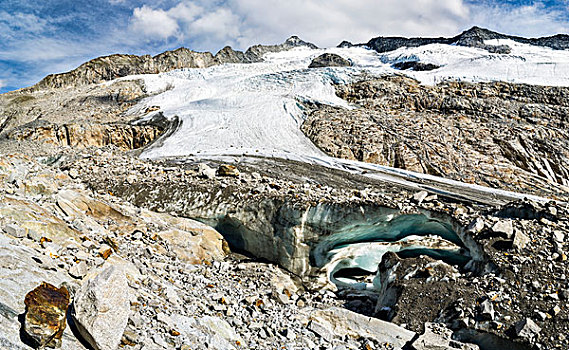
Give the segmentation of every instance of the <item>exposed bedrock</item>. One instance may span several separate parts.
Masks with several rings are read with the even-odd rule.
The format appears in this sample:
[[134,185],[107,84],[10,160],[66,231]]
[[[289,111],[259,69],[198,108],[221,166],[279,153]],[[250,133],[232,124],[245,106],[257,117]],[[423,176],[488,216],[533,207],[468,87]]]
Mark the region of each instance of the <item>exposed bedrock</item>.
[[69,146],[81,148],[92,146],[99,147],[113,145],[125,150],[137,149],[147,145],[159,137],[163,130],[155,126],[138,126],[126,124],[65,124],[61,125],[42,123],[43,124],[28,125],[18,129],[8,134],[8,138],[16,140],[22,140],[39,141],[60,146]]
[[412,79],[401,76],[388,76],[378,79],[337,86],[337,95],[354,104],[354,109],[320,106],[314,107],[301,129],[321,149],[332,156],[379,164],[486,186],[558,199],[567,200],[569,191],[569,149],[567,123],[569,89],[562,87],[547,87],[497,82],[491,83],[468,83],[450,82],[433,86],[425,86]]

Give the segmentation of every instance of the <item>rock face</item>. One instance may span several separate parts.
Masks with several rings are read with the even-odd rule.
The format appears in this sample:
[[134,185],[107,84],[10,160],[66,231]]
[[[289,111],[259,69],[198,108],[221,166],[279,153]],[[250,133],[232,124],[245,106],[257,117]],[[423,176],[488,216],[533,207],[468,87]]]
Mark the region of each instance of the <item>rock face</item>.
[[25,332],[36,342],[39,347],[46,347],[59,348],[61,345],[61,339],[66,326],[66,315],[70,297],[69,293],[65,287],[58,288],[45,282],[27,294],[25,298],[26,311],[24,325]]
[[201,68],[211,66],[214,62],[214,58],[212,54],[208,52],[197,52],[184,48],[180,48],[173,51],[168,51],[153,57],[146,55],[140,56],[119,54],[96,58],[67,73],[50,75],[46,77],[31,89],[37,90],[49,88],[58,88],[91,84],[111,80],[128,75],[141,74],[153,74],[181,68]]
[[341,67],[352,66],[352,63],[349,61],[336,54],[328,53],[319,56],[313,59],[308,68],[331,67]]
[[129,288],[125,274],[121,269],[111,265],[103,270],[95,277],[85,282],[75,296],[72,315],[82,336],[96,350],[114,350],[118,347],[128,320],[130,311]]
[[568,199],[569,173],[569,145],[564,116],[569,112],[569,89],[500,83],[444,83],[433,87],[420,85],[414,80],[399,76],[394,76],[337,87],[337,94],[358,107],[350,110],[323,106],[311,113],[302,128],[306,135],[321,149],[332,156],[379,164],[453,179],[465,182],[563,199]]
[[15,130],[9,133],[8,137],[19,141],[24,140],[39,141],[60,146],[71,146],[81,148],[93,146],[98,147],[113,145],[125,150],[137,149],[147,145],[159,137],[163,130],[154,126],[140,126],[124,124],[64,124],[62,125],[52,124],[37,126],[26,126]]

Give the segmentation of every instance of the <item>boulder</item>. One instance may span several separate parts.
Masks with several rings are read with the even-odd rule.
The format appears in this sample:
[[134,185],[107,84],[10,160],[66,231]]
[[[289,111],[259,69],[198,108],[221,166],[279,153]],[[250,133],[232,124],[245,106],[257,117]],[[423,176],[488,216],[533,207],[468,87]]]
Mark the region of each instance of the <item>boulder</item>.
[[329,53],[325,53],[313,59],[308,68],[334,67],[348,67],[354,65],[349,61],[336,54]]
[[459,341],[452,340],[452,331],[442,324],[426,323],[425,326],[425,332],[416,339],[411,345],[411,349],[418,350],[480,350],[477,345],[458,342]]
[[511,221],[507,220],[501,220],[497,222],[492,226],[492,231],[496,234],[500,235],[501,236],[505,236],[505,238],[511,238],[513,235],[513,226]]
[[24,329],[27,335],[35,342],[38,347],[46,347],[57,348],[61,347],[61,339],[66,326],[66,315],[70,297],[69,293],[65,287],[57,288],[49,283],[43,282],[40,286],[29,292],[25,297],[26,311],[24,325]]
[[130,311],[129,290],[125,273],[118,267],[112,265],[105,268],[94,277],[86,281],[81,287],[74,300],[72,316],[82,337],[96,350],[114,350],[118,347],[127,324]]
[[324,337],[328,337],[332,335],[342,337],[348,336],[354,338],[369,338],[381,343],[389,343],[396,349],[401,349],[415,337],[415,333],[391,323],[374,318],[365,316],[345,309],[333,307],[325,310],[312,310],[304,311],[309,321],[315,325],[308,326],[312,329],[318,329],[318,333]]
[[216,175],[221,176],[225,176],[238,177],[240,173],[236,167],[232,165],[223,164],[222,163],[217,170]]
[[524,318],[516,323],[514,326],[516,336],[525,340],[529,342],[534,342],[538,337],[541,329],[532,319],[528,318]]

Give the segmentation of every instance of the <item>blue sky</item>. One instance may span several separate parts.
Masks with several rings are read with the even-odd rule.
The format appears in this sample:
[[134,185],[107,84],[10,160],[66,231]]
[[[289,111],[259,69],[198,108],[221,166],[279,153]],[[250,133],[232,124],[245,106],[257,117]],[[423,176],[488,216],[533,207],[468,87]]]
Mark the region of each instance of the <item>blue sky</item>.
[[380,35],[429,36],[453,36],[475,24],[504,33],[527,36],[540,36],[569,32],[569,0],[545,1],[507,0],[503,1],[489,0],[286,0],[162,0],[152,1],[130,0],[0,0],[0,93],[32,85],[48,74],[67,71],[92,58],[115,53],[153,54],[183,46],[196,50],[216,52],[227,44],[240,50],[257,43],[280,43],[293,34],[322,47],[337,45],[341,41],[363,42]]

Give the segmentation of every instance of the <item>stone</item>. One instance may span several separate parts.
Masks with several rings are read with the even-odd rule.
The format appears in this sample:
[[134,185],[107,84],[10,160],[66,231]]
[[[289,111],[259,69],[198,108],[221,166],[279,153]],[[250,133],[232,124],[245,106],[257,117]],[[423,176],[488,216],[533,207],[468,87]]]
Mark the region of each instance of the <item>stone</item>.
[[365,338],[372,339],[381,343],[389,343],[396,348],[402,348],[415,337],[415,333],[389,322],[355,313],[346,309],[334,307],[322,310],[313,309],[300,311],[306,314],[312,330],[324,337],[330,337],[328,333],[333,336],[344,337],[348,336],[354,338]]
[[418,203],[422,203],[428,195],[428,192],[424,191],[422,191],[415,193],[413,196],[413,200]]
[[464,350],[480,350],[477,345],[458,342],[459,341],[452,340],[452,330],[448,329],[444,324],[426,323],[425,326],[425,332],[416,339],[411,345],[411,349],[418,350],[453,350],[457,349]]
[[223,248],[223,238],[219,232],[212,228],[195,221],[187,220],[184,226],[185,230],[173,228],[160,232],[157,234],[169,247],[181,261],[188,262],[192,264],[198,264],[206,260],[208,261],[222,259],[225,255]]
[[541,329],[532,319],[528,318],[524,318],[516,323],[514,326],[516,336],[530,342],[534,342],[540,334]]
[[310,64],[308,68],[334,67],[347,67],[352,66],[352,62],[336,54],[329,53],[325,53],[313,59]]
[[216,174],[216,170],[203,163],[200,163],[198,166],[198,175],[201,177],[211,179],[215,178]]
[[21,227],[17,225],[13,224],[8,224],[3,228],[4,232],[5,232],[10,235],[17,238],[24,238],[26,235],[26,230]]
[[470,233],[477,233],[481,232],[484,228],[485,227],[485,223],[483,219],[479,217],[474,220],[467,226],[466,231]]
[[236,167],[232,165],[223,164],[222,163],[217,170],[216,175],[222,176],[237,177],[238,177],[240,173]]
[[70,297],[69,293],[65,287],[58,288],[48,283],[44,282],[25,296],[26,314],[25,313],[24,328],[25,332],[35,341],[37,346],[44,347],[59,348],[61,345],[61,339],[66,326],[66,315]]
[[199,318],[192,318],[178,314],[174,314],[170,316],[175,325],[175,329],[185,336],[190,337],[198,330],[204,333],[208,338],[208,343],[211,342],[210,346],[213,348],[228,349],[234,349],[236,344],[243,348],[247,348],[244,341],[226,321],[218,317],[206,316]]
[[112,253],[113,252],[111,247],[109,245],[105,244],[102,244],[98,251],[99,256],[106,260],[106,259],[110,258],[109,257]]
[[513,226],[511,221],[507,220],[501,220],[497,222],[492,226],[492,231],[497,234],[505,236],[505,238],[511,238],[513,235]]
[[554,231],[553,234],[553,238],[556,242],[563,243],[565,239],[565,234],[563,232],[559,231]]
[[559,305],[555,305],[550,311],[549,314],[553,316],[554,316],[558,315],[561,311],[561,309]]
[[485,301],[480,304],[480,314],[484,319],[489,320],[494,320],[494,307],[492,303],[489,299],[486,299]]
[[75,264],[69,269],[69,273],[72,277],[80,279],[84,277],[87,273],[89,271],[89,267],[85,261],[80,261],[79,263]]
[[75,297],[72,315],[81,336],[96,350],[115,350],[120,342],[128,321],[130,312],[129,289],[126,276],[122,269],[112,265],[103,269],[95,276],[85,281]]
[[519,250],[524,249],[530,242],[530,238],[522,232],[519,230],[515,230],[515,232],[512,245],[513,248]]

